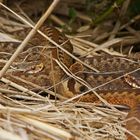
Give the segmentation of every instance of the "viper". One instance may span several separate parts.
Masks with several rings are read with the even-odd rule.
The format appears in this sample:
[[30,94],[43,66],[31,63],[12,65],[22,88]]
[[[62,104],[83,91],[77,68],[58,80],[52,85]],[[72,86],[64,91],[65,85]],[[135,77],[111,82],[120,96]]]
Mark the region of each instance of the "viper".
[[[50,85],[54,85],[62,81],[65,76],[65,72],[68,71],[68,73],[73,75],[73,77],[68,79],[65,83],[59,84],[55,87],[56,91],[60,93],[60,94],[69,98],[86,92],[88,94],[85,94],[78,99],[77,100],[84,102],[92,102],[101,103],[101,102],[91,89],[94,89],[98,94],[100,96],[104,99],[109,103],[117,105],[126,105],[131,108],[127,118],[134,117],[140,118],[140,96],[139,83],[136,77],[140,76],[139,75],[139,71],[131,74],[125,74],[137,69],[138,69],[140,65],[137,60],[134,59],[133,61],[123,57],[113,56],[102,54],[88,58],[79,58],[84,62],[94,68],[98,69],[99,72],[97,73],[84,66],[79,62],[74,62],[73,58],[66,53],[66,52],[73,53],[73,47],[68,38],[64,34],[59,32],[55,27],[45,26],[40,29],[42,31],[49,37],[59,45],[62,46],[58,48],[44,38],[38,33],[29,41],[29,46],[44,46],[37,50],[39,53],[38,57],[28,57],[27,60],[30,61],[35,59],[37,62],[34,66],[29,68],[24,71],[24,75],[28,75],[34,83],[40,84],[44,84],[47,80]],[[128,122],[126,124],[126,128],[136,135],[138,137],[140,137],[140,125],[134,121]],[[33,78],[32,74],[33,75],[38,75],[39,73],[40,78]],[[129,134],[128,139],[132,140],[133,139]],[[66,50],[65,52],[61,49],[61,47]],[[24,76],[25,79],[27,76]]]

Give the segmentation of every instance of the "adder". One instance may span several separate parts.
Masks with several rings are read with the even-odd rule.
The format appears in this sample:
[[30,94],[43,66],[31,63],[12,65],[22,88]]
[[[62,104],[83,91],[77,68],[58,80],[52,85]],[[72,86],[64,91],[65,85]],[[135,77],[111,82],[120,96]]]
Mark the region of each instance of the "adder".
[[[97,87],[118,77],[126,73],[139,68],[140,65],[137,60],[134,59],[133,62],[127,58],[105,55],[96,56],[89,58],[82,58],[86,63],[99,70],[99,73],[95,73],[78,62],[74,63],[73,59],[66,53],[52,44],[42,37],[41,37],[39,33],[35,33],[37,34],[31,39],[29,44],[33,46],[45,46],[39,50],[39,57],[28,58],[29,59],[34,59],[38,60],[35,66],[26,71],[27,74],[31,74],[35,75],[39,73],[41,81],[44,78],[42,82],[31,76],[32,81],[36,83],[43,84],[48,80],[50,85],[53,85],[60,82],[65,75],[65,73],[60,66],[61,65],[72,73],[79,77],[87,83],[91,88],[95,88],[98,94],[108,102],[112,104],[120,104],[129,106],[131,109],[127,117],[135,117],[140,118],[140,95],[139,84],[135,78],[139,75],[139,71],[134,73],[134,75],[129,75],[123,76],[114,81],[107,84],[98,88]],[[40,28],[44,33],[54,41],[66,50],[71,53],[73,53],[73,46],[65,35],[57,30],[53,27],[44,27]],[[83,85],[71,78],[67,82],[65,86],[63,84],[56,86],[56,90],[61,94],[68,97],[72,97],[83,92],[87,91],[87,86]],[[136,123],[135,121],[131,121],[126,123],[126,128],[133,132],[136,136],[140,137],[140,124]],[[100,102],[98,98],[95,96],[93,92],[89,92],[80,98],[80,101],[89,102]],[[43,76],[47,74],[48,75],[47,79]],[[130,136],[128,136],[128,139],[134,139]]]

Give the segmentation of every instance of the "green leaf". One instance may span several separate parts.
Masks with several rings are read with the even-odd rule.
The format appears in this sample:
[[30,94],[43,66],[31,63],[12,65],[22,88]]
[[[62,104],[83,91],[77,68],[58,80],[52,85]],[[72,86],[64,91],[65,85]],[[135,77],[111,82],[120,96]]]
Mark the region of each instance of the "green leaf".
[[77,14],[75,9],[74,8],[70,8],[69,11],[69,17],[72,18],[76,18]]

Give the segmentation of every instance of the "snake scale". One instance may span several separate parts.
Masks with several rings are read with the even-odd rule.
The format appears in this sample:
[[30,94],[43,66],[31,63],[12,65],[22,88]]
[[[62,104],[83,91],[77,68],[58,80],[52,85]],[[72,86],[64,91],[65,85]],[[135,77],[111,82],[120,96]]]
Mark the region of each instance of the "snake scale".
[[[95,56],[90,58],[81,58],[86,63],[99,70],[99,73],[95,73],[88,69],[82,66],[82,71],[77,70],[80,69],[77,62],[74,65],[73,59],[67,54],[62,51],[42,37],[37,33],[29,42],[30,46],[43,46],[43,48],[36,50],[39,51],[39,57],[32,57],[32,59],[36,59],[37,62],[34,68],[26,71],[28,76],[32,79],[32,81],[38,84],[38,81],[40,80],[39,84],[44,86],[44,84],[47,80],[52,85],[57,83],[61,81],[65,74],[63,70],[58,65],[56,61],[57,60],[62,63],[74,73],[78,72],[76,75],[82,79],[93,88],[95,88],[107,82],[109,83],[96,89],[99,95],[112,104],[120,104],[129,106],[131,109],[130,114],[129,112],[128,117],[135,117],[139,118],[140,114],[140,91],[138,87],[139,83],[134,80],[133,77],[137,77],[140,75],[139,70],[128,77],[117,78],[118,77],[136,69],[139,68],[140,65],[137,59],[130,59],[123,57],[104,55]],[[41,32],[42,31],[54,41],[60,45],[69,52],[73,54],[73,46],[64,34],[60,33],[59,31],[52,27],[45,27],[47,26],[41,28]],[[87,90],[84,85],[77,86],[77,84],[72,78],[68,80],[67,89],[74,95],[79,94]],[[126,128],[133,132],[136,136],[140,137],[140,124],[136,123],[135,121],[131,121],[126,124]],[[100,102],[98,98],[91,92],[87,94],[80,98],[81,101],[92,102]],[[40,79],[37,80],[31,75],[37,76],[35,75],[40,75]],[[128,136],[128,139],[134,139],[130,136]],[[136,87],[132,85],[134,81]],[[111,82],[108,81],[118,78]],[[49,75],[46,77],[44,79],[44,75]],[[57,85],[58,90],[61,88]],[[25,75],[24,78],[28,78]],[[130,81],[126,80],[130,78]],[[15,74],[18,75],[20,74]]]

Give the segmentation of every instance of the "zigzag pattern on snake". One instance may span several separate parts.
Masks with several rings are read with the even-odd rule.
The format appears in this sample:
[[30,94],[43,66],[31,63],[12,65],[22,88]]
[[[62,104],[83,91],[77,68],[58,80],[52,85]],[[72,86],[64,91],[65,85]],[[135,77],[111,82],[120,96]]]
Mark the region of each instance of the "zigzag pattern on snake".
[[[75,64],[73,64],[73,59],[68,55],[48,42],[37,33],[30,42],[30,46],[45,46],[38,49],[39,57],[37,58],[35,53],[35,57],[28,57],[26,60],[27,62],[33,60],[36,58],[37,63],[35,63],[35,66],[38,66],[38,64],[43,63],[43,68],[37,73],[33,72],[32,74],[20,72],[16,72],[15,75],[22,76],[22,78],[27,79],[29,78],[33,83],[36,83],[41,85],[46,86],[45,82],[48,81],[49,85],[53,85],[54,81],[55,83],[60,82],[64,75],[65,75],[62,69],[58,66],[54,60],[50,58],[57,59],[62,62],[75,73]],[[92,58],[82,58],[86,63],[99,70],[101,73],[95,73],[86,68],[85,68],[80,72],[76,75],[78,76],[88,83],[91,87],[95,88],[126,73],[136,69],[140,67],[139,60],[137,59],[131,59],[123,57],[104,55],[103,55],[91,57]],[[128,116],[133,116],[140,117],[140,89],[134,89],[125,81],[124,77],[123,77],[109,83],[104,86],[102,86],[96,90],[100,96],[107,100],[109,103],[116,104],[124,104],[130,106],[131,110]],[[60,45],[64,44],[61,46],[71,53],[73,52],[73,48],[71,44],[67,38],[61,33],[52,27],[44,27],[40,29],[53,40]],[[68,88],[73,95],[78,94],[87,90],[83,85],[77,86],[75,81],[71,78],[68,82]],[[79,99],[82,101],[91,102],[99,102],[98,98],[91,92]],[[140,137],[140,125],[133,123],[127,123],[127,127],[129,130],[131,126],[137,127],[137,131],[132,130],[136,135]],[[134,73],[131,76],[138,77],[140,73],[138,71]],[[40,75],[40,79],[36,80],[36,75]],[[49,71],[53,69],[53,74]],[[53,68],[50,66],[53,65]],[[56,79],[53,78],[56,77]],[[62,94],[64,93],[59,93]]]

